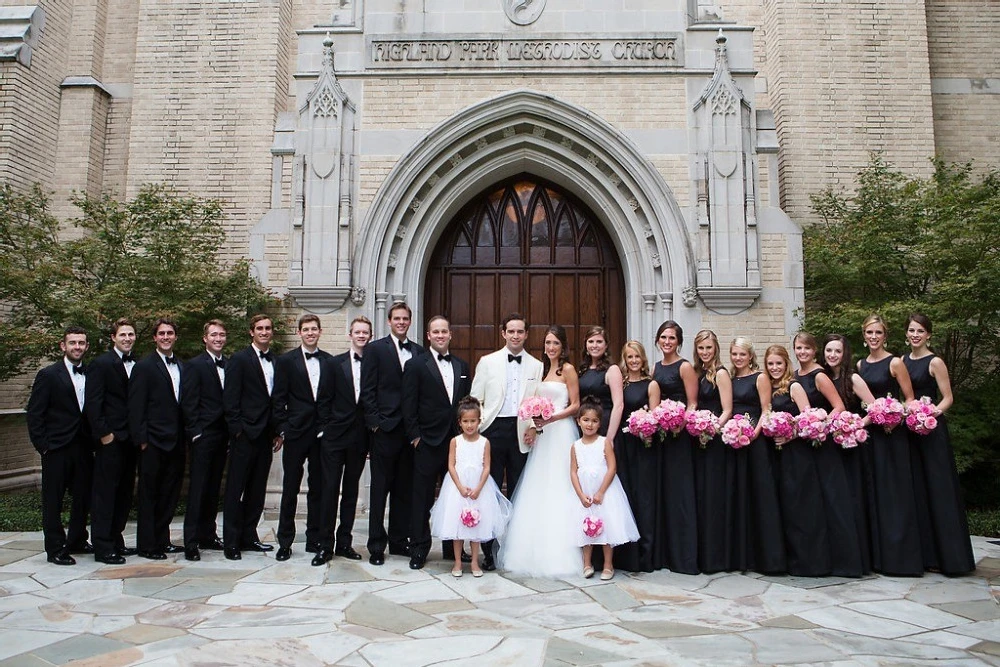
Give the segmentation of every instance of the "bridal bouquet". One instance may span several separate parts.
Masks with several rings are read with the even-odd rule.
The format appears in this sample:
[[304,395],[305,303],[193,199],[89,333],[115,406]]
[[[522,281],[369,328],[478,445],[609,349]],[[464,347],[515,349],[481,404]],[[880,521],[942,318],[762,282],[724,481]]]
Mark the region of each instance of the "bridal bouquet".
[[480,521],[480,514],[479,510],[473,507],[465,507],[460,514],[460,519],[465,527],[472,528],[478,525]]
[[755,429],[749,417],[744,414],[736,414],[722,427],[722,439],[724,443],[735,449],[743,448],[749,445],[753,439],[754,435]]
[[795,417],[796,432],[797,436],[803,439],[811,441],[812,447],[819,447],[827,437],[829,429],[828,424],[828,415],[827,411],[821,408],[811,408],[802,412]]
[[594,538],[602,534],[604,526],[602,519],[593,515],[586,515],[583,520],[583,531],[587,538]]
[[920,435],[926,435],[936,428],[938,423],[937,416],[937,410],[930,398],[925,396],[918,401],[914,401],[908,406],[905,421],[907,426],[911,431]]
[[829,422],[829,435],[835,443],[846,449],[855,447],[860,443],[866,441],[868,434],[863,425],[863,417],[851,412],[843,411],[833,416]]
[[762,434],[775,440],[776,449],[780,450],[783,444],[791,440],[796,437],[796,433],[794,417],[790,413],[782,411],[768,411],[761,417]]
[[[523,420],[532,420],[536,419],[548,420],[555,414],[555,408],[551,400],[545,397],[537,396],[531,396],[523,400],[518,410],[518,417]],[[536,428],[537,433],[542,433],[542,428]]]
[[701,447],[705,448],[710,441],[718,434],[719,428],[719,419],[715,414],[708,410],[698,410],[688,412],[686,416],[686,424],[685,428],[690,435],[698,438]]
[[626,421],[626,426],[622,430],[623,433],[627,433],[641,439],[647,448],[651,446],[653,438],[659,430],[659,423],[655,417],[650,412],[641,408],[631,413]]
[[905,414],[904,406],[896,399],[891,396],[877,399],[871,404],[866,407],[871,423],[879,425],[883,427],[886,433],[888,433],[903,421]]
[[687,418],[687,410],[685,404],[670,399],[666,399],[659,404],[652,412],[657,421],[664,436],[669,433],[675,436],[679,434],[685,427]]

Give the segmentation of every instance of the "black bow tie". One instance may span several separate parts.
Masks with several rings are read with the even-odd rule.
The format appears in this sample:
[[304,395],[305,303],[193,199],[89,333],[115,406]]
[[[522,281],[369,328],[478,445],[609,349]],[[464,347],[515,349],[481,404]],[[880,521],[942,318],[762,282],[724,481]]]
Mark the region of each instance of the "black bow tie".
[[269,362],[273,362],[273,353],[269,351],[267,352],[259,352],[259,357]]
[[170,364],[178,364],[177,360],[175,356],[170,356],[164,358],[165,363],[169,365]]
[[398,341],[398,345],[400,350],[410,351],[412,342],[407,340],[405,341]]
[[508,362],[515,362],[519,364],[522,362],[522,358],[520,355],[516,355],[508,354]]
[[308,360],[319,357],[319,351],[315,351],[317,352],[305,352],[304,355],[306,360]]
[[439,354],[438,353],[437,358],[439,362],[446,362],[450,363],[451,361],[451,357],[450,353],[448,354],[443,354],[445,355]]
[[226,364],[226,362],[224,358],[218,358],[220,359],[215,359],[214,362],[217,368],[221,368],[224,369]]
[[123,363],[134,362],[135,362],[135,358],[134,357],[131,353],[127,353],[122,355],[122,359]]
[[357,362],[361,362],[363,357],[359,354],[355,353],[353,355],[353,360]]
[[72,369],[74,374],[78,374],[83,375],[85,374],[85,370],[83,366],[81,365],[74,365]]

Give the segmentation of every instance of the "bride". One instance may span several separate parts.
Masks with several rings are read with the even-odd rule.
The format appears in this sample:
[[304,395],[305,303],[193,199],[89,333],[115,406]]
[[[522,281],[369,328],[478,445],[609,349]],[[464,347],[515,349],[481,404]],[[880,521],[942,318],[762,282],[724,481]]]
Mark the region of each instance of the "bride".
[[536,420],[538,435],[533,445],[513,497],[513,510],[499,554],[499,566],[512,573],[541,577],[565,577],[579,574],[583,569],[582,556],[576,533],[583,529],[574,523],[578,502],[570,479],[570,454],[573,442],[580,436],[573,419],[579,407],[579,387],[577,371],[569,361],[566,333],[562,326],[555,325],[547,328],[544,343],[543,378],[536,393],[551,400],[557,410],[550,420]]

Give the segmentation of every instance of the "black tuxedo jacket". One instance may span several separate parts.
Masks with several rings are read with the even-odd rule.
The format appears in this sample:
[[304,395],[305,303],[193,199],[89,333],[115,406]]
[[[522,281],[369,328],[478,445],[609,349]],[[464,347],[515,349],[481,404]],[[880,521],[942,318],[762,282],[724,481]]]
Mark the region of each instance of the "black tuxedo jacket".
[[[361,373],[360,400],[364,411],[366,423],[369,428],[378,428],[384,431],[391,431],[402,423],[402,382],[403,370],[400,365],[397,350],[396,338],[390,335],[367,344],[362,360]],[[411,341],[411,358],[407,365],[416,361],[425,354],[423,346]]]
[[[265,433],[271,439],[277,432],[273,427],[271,401],[257,351],[252,345],[232,355],[226,367],[226,383],[223,393],[225,416],[231,438],[236,439],[243,436],[254,439]],[[275,362],[275,385],[278,381],[278,368]]]
[[32,387],[26,410],[29,435],[32,444],[40,454],[63,447],[71,444],[87,432],[86,421],[80,409],[73,380],[62,358],[57,362],[38,371]]
[[275,425],[275,430],[287,440],[295,441],[312,440],[322,431],[317,409],[319,395],[324,389],[323,376],[328,370],[324,368],[324,361],[332,356],[319,349],[317,358],[320,363],[320,379],[316,398],[314,398],[302,348],[298,347],[278,357],[275,363],[275,380],[272,398],[273,421]]
[[322,380],[318,410],[322,424],[321,429],[324,434],[322,440],[324,446],[334,449],[349,449],[364,446],[366,436],[364,415],[355,397],[351,352],[346,352],[323,360]]
[[471,392],[471,375],[468,363],[452,354],[451,363],[454,376],[452,400],[449,399],[437,361],[436,352],[430,351],[424,355],[407,363],[403,377],[402,407],[407,435],[411,441],[420,438],[422,444],[433,446],[445,444],[458,433],[457,420],[457,408],[459,401]]
[[101,355],[89,365],[85,393],[85,411],[92,436],[98,440],[110,433],[114,434],[115,439],[125,441],[129,439],[128,400],[128,390],[129,378],[122,361],[116,350],[112,349]]
[[181,388],[181,401],[186,435],[189,440],[206,434],[223,436],[227,434],[223,403],[223,392],[214,357],[206,351],[187,362],[183,370]]
[[171,451],[176,447],[183,434],[183,423],[180,403],[175,397],[172,380],[166,364],[158,352],[154,351],[135,364],[129,384],[129,423],[132,440],[138,446],[146,443],[166,451]]

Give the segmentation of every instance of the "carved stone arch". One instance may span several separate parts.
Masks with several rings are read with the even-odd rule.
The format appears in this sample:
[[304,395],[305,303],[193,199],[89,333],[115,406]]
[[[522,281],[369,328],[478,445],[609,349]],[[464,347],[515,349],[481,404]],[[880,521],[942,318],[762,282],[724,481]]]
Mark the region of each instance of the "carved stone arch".
[[625,277],[629,335],[647,341],[658,323],[668,316],[693,326],[698,322],[696,312],[679,304],[694,305],[690,296],[695,279],[694,252],[684,220],[673,193],[653,166],[624,134],[583,108],[532,90],[515,90],[468,107],[435,127],[410,151],[401,158],[378,191],[362,226],[355,259],[355,285],[374,287],[376,327],[384,327],[386,303],[402,298],[408,300],[421,318],[425,263],[446,225],[470,198],[491,184],[520,173],[536,174],[569,190],[600,217],[617,247]]

